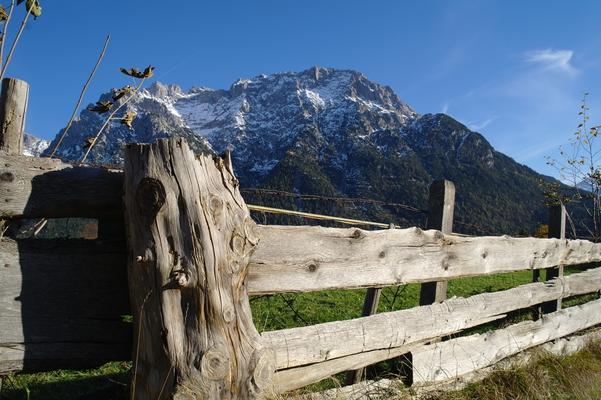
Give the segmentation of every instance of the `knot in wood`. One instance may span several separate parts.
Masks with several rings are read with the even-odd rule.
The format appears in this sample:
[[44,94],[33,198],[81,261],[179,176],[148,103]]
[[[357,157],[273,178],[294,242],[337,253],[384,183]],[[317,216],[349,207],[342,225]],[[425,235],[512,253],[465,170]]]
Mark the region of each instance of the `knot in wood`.
[[171,275],[172,279],[176,282],[178,286],[183,287],[189,287],[190,285],[190,279],[188,273],[183,270],[175,270]]
[[217,346],[206,351],[202,357],[200,369],[203,376],[211,380],[219,380],[225,377],[229,370],[229,358],[226,352],[222,351]]
[[142,214],[150,218],[154,218],[164,204],[166,199],[166,193],[163,184],[157,179],[146,177],[141,180],[136,189],[136,200],[139,208]]
[[261,393],[266,391],[267,388],[271,386],[275,368],[275,356],[271,350],[257,349],[253,354],[253,358],[256,362],[251,378],[252,386],[254,386],[255,392]]
[[359,239],[363,237],[364,235],[360,229],[355,229],[353,233],[352,234],[352,238],[357,239]]
[[15,175],[11,172],[4,172],[0,174],[0,181],[5,182],[13,182],[15,179]]

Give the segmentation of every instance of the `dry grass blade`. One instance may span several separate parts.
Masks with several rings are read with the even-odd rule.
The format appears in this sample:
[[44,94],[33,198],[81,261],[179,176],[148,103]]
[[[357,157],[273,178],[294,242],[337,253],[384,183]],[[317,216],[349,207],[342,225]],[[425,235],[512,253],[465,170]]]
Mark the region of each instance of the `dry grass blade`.
[[28,7],[27,12],[22,22],[18,32],[12,44],[6,59],[2,68],[0,72],[0,82],[4,78],[6,70],[9,65],[15,50],[18,42],[22,34],[27,23],[28,19],[32,12],[33,7]]
[[117,107],[112,111],[96,135],[95,135],[85,153],[78,163],[79,165],[83,164],[86,160],[91,150],[97,142],[98,139],[102,134],[106,128],[110,123],[116,113],[132,99],[140,89],[145,81],[144,77],[140,82],[138,86],[134,89],[127,99],[125,100]]
[[5,22],[4,23],[4,29],[3,31],[0,35],[0,71],[3,64],[4,56],[4,47],[6,40],[7,34],[7,30],[12,17],[13,12],[15,5],[15,0],[11,0],[11,5]]
[[64,138],[67,134],[77,114],[77,112],[83,100],[85,94],[101,62],[105,55],[110,39],[110,35],[107,35],[101,52],[90,74],[83,87],[75,107],[67,125],[65,129],[60,136],[51,153],[49,157],[53,157],[60,146]]

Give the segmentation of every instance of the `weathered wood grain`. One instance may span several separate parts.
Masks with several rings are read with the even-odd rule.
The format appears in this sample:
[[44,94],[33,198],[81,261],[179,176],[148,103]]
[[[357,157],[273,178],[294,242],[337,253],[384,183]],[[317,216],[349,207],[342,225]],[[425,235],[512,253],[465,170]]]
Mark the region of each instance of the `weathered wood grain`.
[[[70,362],[77,365],[81,345],[96,343],[101,351],[92,356],[90,351],[85,352],[87,361],[121,360],[129,358],[126,350],[131,347],[131,324],[123,322],[122,316],[129,313],[126,270],[123,260],[123,243],[116,243],[81,240],[22,240],[16,241],[4,238],[0,242],[0,347],[25,346],[26,351],[11,353],[10,359],[4,358],[5,352],[0,352],[0,373],[14,371],[14,365],[26,371],[38,370],[44,363],[39,354],[48,355],[47,365],[51,364],[52,360],[58,360],[54,368]],[[33,350],[43,345],[49,345],[42,353]],[[51,353],[53,348],[61,349],[59,353]]]
[[88,217],[104,217],[123,218],[122,193],[122,173],[102,168],[86,167],[73,167],[56,159],[43,158],[0,154],[0,216],[35,218]]
[[465,298],[454,298],[441,303],[343,321],[339,321],[263,333],[263,337],[275,353],[277,369],[285,369],[329,360],[369,351],[393,348],[403,346],[419,341],[448,335],[486,322],[504,317],[507,312],[530,307],[535,304],[559,298],[598,291],[601,286],[601,269],[593,269],[547,283],[534,283],[498,292],[481,294]]
[[460,277],[545,268],[561,265],[573,265],[593,261],[601,261],[601,245],[581,240],[572,240],[499,237],[468,237],[444,234],[433,230],[425,231],[415,228],[374,231],[302,226],[259,226],[261,241],[252,257],[248,282],[249,292],[253,294],[284,292],[293,292],[385,286],[428,281],[437,281]]
[[493,364],[507,357],[532,347],[573,333],[601,323],[601,314],[598,309],[601,305],[601,299],[579,306],[572,307],[546,315],[537,321],[528,321],[512,325],[506,328],[497,330],[484,334],[477,334],[421,347],[413,352],[414,381],[418,383],[445,381],[477,370]]
[[[445,382],[437,382],[433,384],[412,385],[410,393],[417,399],[429,398],[428,393],[463,389],[468,383],[480,381],[494,370],[515,367],[515,365],[522,365],[543,351],[558,355],[568,355],[580,350],[589,342],[601,339],[601,330],[593,329],[580,334],[573,335],[555,340],[525,351],[503,360],[499,363]],[[291,396],[291,399],[302,400],[343,400],[352,399],[356,400],[363,399],[386,399],[407,396],[408,392],[400,380],[381,379],[376,381],[372,380],[359,383],[359,384],[332,389],[321,392]]]
[[314,364],[277,371],[274,377],[274,391],[281,393],[300,388],[313,383],[317,382],[341,372],[351,369],[360,369],[368,365],[374,364],[380,361],[398,357],[409,352],[423,344],[422,342],[417,342],[406,345],[387,349],[375,350],[342,357]]
[[23,150],[23,138],[28,102],[29,86],[27,82],[13,78],[6,78],[2,80],[2,88],[0,96],[0,150],[9,154],[18,155],[22,154]]
[[[248,289],[251,294],[388,286],[408,283],[441,281],[456,277],[545,268],[601,260],[601,244],[594,244],[584,241],[568,241],[527,238],[487,237],[479,238],[444,235],[437,231],[422,231],[416,228],[373,231],[354,229],[312,227],[260,226],[260,236],[266,238],[258,244],[255,254],[251,256]],[[73,217],[122,218],[122,173],[98,168],[72,167],[57,160],[0,155],[0,215],[25,217]]]
[[274,370],[272,354],[261,346],[261,338],[253,324],[245,283],[249,258],[259,240],[255,225],[239,192],[229,159],[195,156],[183,139],[169,139],[150,145],[131,145],[126,148],[125,177],[125,199],[129,253],[128,264],[130,289],[136,334],[134,345],[134,375],[132,383],[132,399],[252,399],[261,397],[270,386]]

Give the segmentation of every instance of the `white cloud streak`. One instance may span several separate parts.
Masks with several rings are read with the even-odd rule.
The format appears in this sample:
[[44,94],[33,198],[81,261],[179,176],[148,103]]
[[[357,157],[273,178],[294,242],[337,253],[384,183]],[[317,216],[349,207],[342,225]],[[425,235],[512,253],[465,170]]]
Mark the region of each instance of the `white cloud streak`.
[[569,73],[570,74],[574,74],[579,71],[571,65],[571,61],[574,54],[572,50],[563,50],[545,49],[543,50],[532,50],[524,53],[524,59],[527,63],[539,65],[541,67],[546,70],[551,70]]
[[485,128],[497,118],[495,117],[494,117],[487,119],[480,123],[472,123],[467,126],[473,131],[477,131]]

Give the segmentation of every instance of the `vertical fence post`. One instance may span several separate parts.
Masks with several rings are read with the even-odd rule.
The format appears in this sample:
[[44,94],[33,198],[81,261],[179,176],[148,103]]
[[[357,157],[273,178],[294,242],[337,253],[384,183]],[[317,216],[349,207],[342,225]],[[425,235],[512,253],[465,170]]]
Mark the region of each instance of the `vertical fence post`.
[[[368,316],[376,314],[381,294],[381,288],[368,288],[366,294],[364,301],[362,312],[362,316]],[[365,368],[361,368],[353,371],[348,371],[346,377],[346,384],[349,385],[353,384],[358,383],[364,378]],[[390,223],[390,229],[395,229],[394,224]]]
[[134,323],[134,348],[131,399],[250,399],[261,398],[268,393],[275,367],[273,353],[262,346],[262,340],[253,323],[245,282],[250,256],[259,240],[259,233],[240,194],[238,181],[234,176],[229,160],[204,156],[196,157],[183,139],[172,138],[149,145],[133,144],[126,147],[124,175],[124,201],[127,221],[129,286]]
[[[548,235],[549,238],[566,239],[566,211],[564,205],[556,205],[549,208]],[[542,313],[548,313],[561,310],[562,300],[561,298],[556,301],[551,301],[542,304]],[[546,281],[559,277],[563,277],[564,271],[564,267],[561,265],[546,269]]]
[[[21,155],[23,152],[23,145],[24,131],[28,101],[29,86],[27,82],[13,78],[6,78],[2,81],[0,97],[0,150],[10,155]],[[18,220],[11,220],[5,233],[8,236],[16,235],[21,226],[22,222]]]
[[[453,218],[455,198],[455,187],[453,182],[445,180],[436,180],[430,186],[428,215],[426,225],[426,229],[437,229],[441,231],[445,234],[451,233],[453,228]],[[447,293],[447,281],[440,281],[438,282],[430,282],[421,284],[420,299],[420,305],[427,305],[444,301]]]
[[23,151],[23,138],[27,108],[28,102],[29,86],[27,82],[13,78],[5,78],[2,82],[2,87],[0,97],[0,150],[12,155],[21,155]]
[[[548,232],[547,237],[550,238],[565,239],[566,219],[566,211],[564,205],[555,205],[550,207],[549,206]],[[533,319],[536,320],[540,319],[544,313],[548,313],[560,310],[561,309],[562,299],[557,299],[559,300],[546,302],[533,307]],[[550,280],[554,278],[563,276],[563,266],[554,267],[545,269],[545,280]],[[541,270],[533,270],[533,282],[539,282],[541,279]]]

